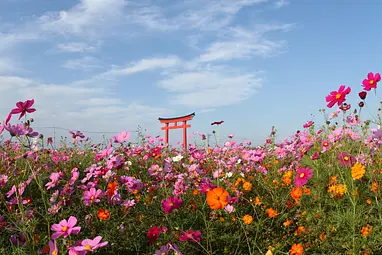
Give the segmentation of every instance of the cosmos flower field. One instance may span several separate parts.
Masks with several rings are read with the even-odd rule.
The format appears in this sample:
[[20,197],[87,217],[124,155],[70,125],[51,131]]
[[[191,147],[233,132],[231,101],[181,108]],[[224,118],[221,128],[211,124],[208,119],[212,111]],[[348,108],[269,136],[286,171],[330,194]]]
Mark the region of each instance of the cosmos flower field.
[[[153,254],[157,255],[176,254],[192,255],[275,254],[382,254],[382,155],[381,104],[378,100],[378,84],[381,78],[378,73],[370,73],[353,89],[344,85],[327,94],[325,110],[321,110],[327,124],[318,127],[312,120],[301,124],[301,129],[280,142],[276,142],[278,132],[274,128],[262,146],[236,142],[234,135],[227,136],[223,144],[208,147],[202,134],[199,144],[190,144],[188,150],[166,147],[162,138],[146,136],[142,145],[131,145],[129,132],[124,131],[111,138],[108,145],[94,144],[81,131],[71,131],[72,141],[56,148],[51,137],[46,137],[34,131],[32,118],[35,111],[33,99],[17,103],[0,127],[0,132],[11,134],[11,139],[2,141],[0,156],[0,254]],[[363,111],[377,106],[376,116],[363,120]],[[350,103],[346,99],[350,93],[358,93],[359,102]],[[213,122],[220,126],[224,122]]]

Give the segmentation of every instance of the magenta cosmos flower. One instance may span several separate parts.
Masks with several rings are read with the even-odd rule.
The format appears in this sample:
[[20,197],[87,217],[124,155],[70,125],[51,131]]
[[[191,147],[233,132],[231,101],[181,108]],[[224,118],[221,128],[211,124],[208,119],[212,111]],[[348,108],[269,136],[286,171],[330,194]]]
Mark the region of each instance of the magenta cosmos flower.
[[16,114],[20,114],[19,119],[19,120],[27,113],[32,113],[36,111],[36,109],[34,108],[30,108],[32,107],[34,103],[34,99],[33,99],[22,102],[21,101],[16,103],[16,108],[12,109],[7,118],[6,123],[7,124],[11,118],[12,115]]
[[177,196],[173,197],[169,197],[165,200],[162,200],[162,208],[166,214],[170,214],[174,209],[179,209],[182,203],[183,202],[181,198],[177,198],[179,197]]
[[381,79],[381,77],[379,73],[376,73],[375,75],[371,72],[369,72],[366,80],[365,78],[362,83],[363,86],[365,91],[369,91],[373,88],[375,89],[377,88],[377,84]]
[[346,99],[346,95],[347,95],[351,92],[351,88],[347,86],[346,90],[344,85],[341,85],[338,91],[333,91],[327,96],[326,97],[326,102],[328,102],[328,103],[327,107],[330,108],[332,107],[337,103],[339,107]]
[[83,133],[79,131],[73,132],[74,131],[69,131],[69,132],[72,136],[73,140],[74,139],[78,138],[76,137],[85,138],[84,134]]
[[102,194],[102,190],[98,189],[97,191],[95,188],[91,188],[89,191],[85,191],[82,199],[85,205],[89,206],[94,203],[99,203],[100,201],[100,199],[98,199],[101,195]]
[[297,175],[295,181],[295,185],[296,187],[300,187],[306,184],[309,179],[313,176],[313,170],[308,168],[298,168],[297,171]]
[[69,236],[71,234],[77,234],[80,232],[81,228],[82,227],[75,227],[76,223],[77,225],[77,221],[76,217],[72,216],[70,216],[68,220],[68,221],[64,219],[58,224],[53,224],[51,228],[51,230],[55,231],[56,232],[52,234],[52,239],[55,240],[60,237],[62,236],[65,238]]
[[183,234],[179,239],[179,241],[184,242],[189,240],[193,242],[200,242],[201,240],[201,233],[200,231],[188,230],[187,231],[183,233]]
[[82,251],[90,252],[94,251],[99,248],[106,246],[108,243],[107,241],[105,242],[100,243],[100,242],[102,238],[101,236],[98,236],[93,239],[86,239],[82,241],[80,246],[77,246],[73,248],[77,251],[84,252]]

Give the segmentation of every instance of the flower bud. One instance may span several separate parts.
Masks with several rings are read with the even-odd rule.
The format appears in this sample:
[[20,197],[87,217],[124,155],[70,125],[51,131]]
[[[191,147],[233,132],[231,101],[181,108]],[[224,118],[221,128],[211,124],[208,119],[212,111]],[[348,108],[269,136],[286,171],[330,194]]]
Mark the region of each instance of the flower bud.
[[367,92],[365,91],[363,91],[359,93],[359,97],[363,100],[366,98]]

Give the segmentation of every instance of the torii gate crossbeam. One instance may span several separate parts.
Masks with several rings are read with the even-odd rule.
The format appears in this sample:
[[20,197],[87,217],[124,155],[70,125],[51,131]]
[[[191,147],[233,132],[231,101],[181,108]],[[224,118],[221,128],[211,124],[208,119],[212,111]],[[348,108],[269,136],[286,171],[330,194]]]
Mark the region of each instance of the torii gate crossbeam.
[[[183,145],[185,152],[187,149],[187,128],[189,128],[192,126],[189,124],[187,124],[187,121],[192,120],[195,115],[195,111],[194,113],[187,115],[179,117],[169,118],[159,118],[160,123],[162,123],[166,125],[160,129],[165,131],[165,141],[168,146],[169,143],[169,130],[182,128],[183,130]],[[180,125],[178,125],[178,122],[183,123]],[[173,126],[168,124],[173,123]]]

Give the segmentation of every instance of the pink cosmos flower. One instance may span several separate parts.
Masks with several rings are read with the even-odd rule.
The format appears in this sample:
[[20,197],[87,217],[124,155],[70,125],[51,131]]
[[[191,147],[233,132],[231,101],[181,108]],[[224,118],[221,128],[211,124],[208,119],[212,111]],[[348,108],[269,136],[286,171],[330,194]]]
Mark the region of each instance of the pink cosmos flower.
[[118,143],[122,143],[126,141],[130,138],[130,132],[123,131],[117,135],[114,140],[114,142]]
[[17,102],[16,105],[17,108],[12,109],[7,118],[6,123],[7,124],[11,118],[12,115],[16,114],[20,114],[19,119],[19,120],[27,113],[31,113],[36,111],[36,109],[34,108],[30,108],[32,107],[34,103],[34,99],[33,99],[22,102]]
[[353,114],[349,115],[346,118],[346,123],[352,126],[355,126],[359,124],[360,122],[361,124],[361,120],[359,118],[355,118],[357,117]]
[[45,187],[47,187],[47,191],[48,190],[56,186],[57,181],[58,182],[60,175],[60,173],[54,172],[53,174],[52,172],[49,178],[52,180],[46,184]]
[[189,240],[193,242],[200,242],[201,240],[201,233],[200,231],[188,230],[179,238],[179,241],[184,242]]
[[347,86],[346,90],[344,85],[341,85],[338,91],[333,91],[327,96],[326,97],[326,102],[328,102],[328,103],[327,107],[330,108],[332,107],[337,103],[339,107],[346,99],[346,95],[347,95],[351,92],[351,88]]
[[12,125],[8,123],[8,124],[3,127],[9,132],[11,136],[19,136],[24,135],[28,133],[28,131],[24,128],[25,126],[24,124],[20,124]]
[[102,190],[98,189],[97,192],[95,188],[91,188],[89,191],[85,191],[84,194],[83,199],[82,197],[83,203],[87,206],[89,206],[94,203],[99,203],[100,201],[100,199],[98,199],[101,195],[102,194]]
[[8,181],[8,177],[9,176],[0,174],[0,187],[3,188],[5,187]]
[[[75,250],[75,247],[69,247],[68,251],[68,255],[85,255],[86,253],[86,251],[79,251]],[[81,242],[79,242],[78,241],[77,246],[80,246],[81,244]]]
[[14,193],[16,193],[17,190],[15,185],[14,184],[9,192],[7,192],[7,198],[11,197]]
[[94,251],[99,248],[106,246],[108,243],[107,241],[105,242],[100,243],[100,242],[102,238],[101,236],[98,236],[93,239],[86,239],[82,241],[80,246],[77,246],[73,248],[77,251],[83,252],[83,251],[87,252]]
[[197,150],[192,153],[192,157],[196,159],[203,159],[204,157],[204,155],[199,151]]
[[296,187],[300,187],[306,184],[309,179],[313,176],[313,170],[308,168],[298,168],[297,171],[297,175],[295,181],[295,185]]
[[309,121],[303,125],[303,128],[307,128],[311,127],[314,123],[313,121]]
[[64,219],[58,224],[53,224],[51,228],[51,230],[55,231],[56,232],[52,234],[52,239],[55,240],[60,237],[62,236],[65,238],[69,236],[71,234],[77,234],[80,232],[81,228],[82,227],[73,227],[77,224],[77,220],[76,217],[72,216],[70,216],[68,220],[68,221]]
[[174,197],[169,197],[165,200],[162,200],[162,208],[166,214],[170,214],[174,209],[179,209],[183,201],[182,200],[182,199],[177,196]]
[[58,251],[55,239],[54,241],[51,241],[50,239],[49,244],[49,255],[57,255],[58,253]]
[[379,73],[376,73],[375,75],[371,72],[369,72],[366,80],[365,78],[362,83],[363,86],[365,91],[369,91],[373,88],[375,89],[377,88],[377,84],[381,79],[381,77]]

